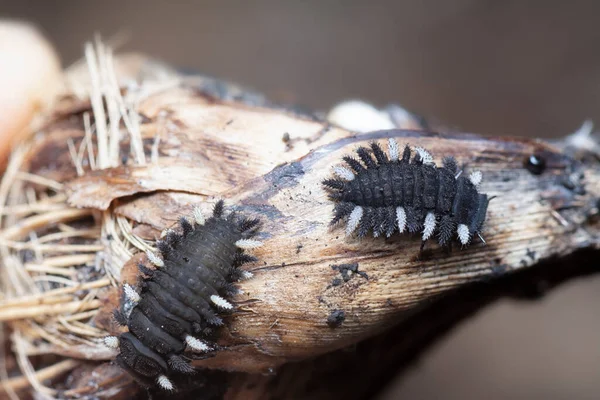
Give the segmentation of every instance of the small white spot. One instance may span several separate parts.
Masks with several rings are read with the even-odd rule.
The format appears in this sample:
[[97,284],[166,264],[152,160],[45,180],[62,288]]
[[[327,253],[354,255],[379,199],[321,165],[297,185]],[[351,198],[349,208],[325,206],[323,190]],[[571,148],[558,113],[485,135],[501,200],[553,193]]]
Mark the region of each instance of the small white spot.
[[148,260],[153,264],[158,267],[163,267],[164,265],[164,261],[154,253],[148,250],[146,253]]
[[246,279],[250,279],[254,276],[252,272],[248,271],[242,271],[241,275],[241,279],[248,280]]
[[212,295],[210,298],[213,303],[217,306],[223,309],[228,309],[228,310],[233,308],[232,304],[223,298],[217,295]]
[[468,244],[470,239],[470,235],[469,230],[467,226],[463,224],[459,224],[457,228],[457,233],[460,241],[462,245],[466,245]]
[[193,217],[195,221],[198,225],[204,225],[205,221],[205,218],[200,207],[196,206],[193,210]]
[[404,232],[406,228],[406,221],[407,223],[406,213],[403,207],[397,207],[396,210],[396,217],[399,230],[400,233]]
[[420,147],[415,147],[415,150],[419,155],[424,165],[425,164],[433,164],[433,158],[429,152],[428,152],[424,149]]
[[472,185],[477,186],[481,183],[482,179],[482,175],[481,171],[474,171],[469,175],[469,180],[474,184]]
[[348,220],[346,228],[346,235],[350,235],[355,231],[358,226],[363,215],[363,208],[359,206],[356,206],[351,213]]
[[263,245],[264,244],[260,241],[249,239],[241,239],[237,241],[236,240],[235,245],[238,247],[244,249],[252,249],[257,248]]
[[436,220],[435,215],[431,212],[429,212],[426,216],[424,223],[424,227],[423,231],[422,240],[425,241],[429,239],[433,233],[435,229],[436,224]]
[[126,297],[130,300],[135,303],[139,302],[141,300],[140,296],[135,290],[133,287],[126,283],[123,286],[124,292]]
[[160,387],[165,390],[169,391],[173,391],[174,389],[174,387],[171,381],[164,375],[160,375],[157,379],[157,382]]
[[397,161],[399,158],[399,148],[398,144],[395,139],[389,137],[388,142],[388,146],[389,156],[391,161]]
[[462,175],[463,171],[461,170],[455,175],[455,179],[457,179]]
[[206,352],[212,350],[212,348],[210,347],[204,342],[192,336],[188,335],[185,338],[186,343],[192,350],[202,352]]
[[119,347],[119,341],[118,337],[114,336],[108,336],[103,339],[104,344],[108,347],[114,349],[118,349]]
[[350,181],[352,181],[355,177],[354,173],[348,169],[342,166],[336,166],[333,168],[334,174],[343,179]]

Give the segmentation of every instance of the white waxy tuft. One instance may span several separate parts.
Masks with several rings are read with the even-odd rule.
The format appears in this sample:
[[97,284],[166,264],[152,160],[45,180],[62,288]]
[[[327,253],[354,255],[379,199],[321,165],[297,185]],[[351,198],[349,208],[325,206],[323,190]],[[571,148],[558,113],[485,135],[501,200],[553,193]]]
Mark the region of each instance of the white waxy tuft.
[[135,290],[133,287],[126,283],[123,285],[123,289],[126,297],[130,300],[135,303],[139,302],[141,300],[140,296]]
[[104,338],[103,341],[105,345],[106,346],[113,349],[118,349],[119,347],[119,341],[118,337],[114,336],[108,336]]
[[469,175],[469,180],[474,184],[472,185],[477,186],[481,183],[482,179],[482,175],[481,171],[474,171]]
[[237,241],[236,240],[235,245],[238,247],[244,249],[252,249],[257,248],[263,245],[263,242],[257,240],[247,239],[241,239]]
[[462,245],[466,245],[468,244],[470,239],[470,235],[469,230],[467,226],[463,224],[459,224],[457,228],[457,233],[460,241]]
[[158,267],[163,267],[164,265],[164,261],[158,256],[154,253],[148,250],[146,253],[148,260],[153,264]]
[[363,215],[363,208],[359,206],[356,206],[352,211],[349,217],[346,228],[346,235],[350,235],[355,231],[358,226]]
[[415,150],[419,155],[424,165],[425,164],[433,164],[433,158],[429,152],[428,152],[424,149],[420,147],[415,147]]
[[334,174],[343,179],[350,181],[354,180],[355,176],[353,172],[347,168],[346,168],[342,166],[337,166],[333,168]]
[[425,241],[429,239],[432,235],[435,229],[436,223],[436,218],[434,214],[435,213],[429,212],[426,216],[424,223],[424,227],[422,236],[422,240]]
[[407,223],[406,213],[403,207],[397,207],[396,210],[396,217],[399,230],[400,233],[403,233],[406,228],[406,221]]
[[210,299],[214,304],[220,308],[229,310],[233,308],[232,304],[223,298],[217,295],[211,295]]
[[388,146],[389,156],[391,161],[398,161],[399,157],[399,148],[398,144],[395,139],[389,137],[388,142]]
[[174,387],[171,381],[164,375],[160,375],[157,379],[157,383],[163,390],[172,391],[174,390]]
[[193,210],[193,217],[195,221],[198,225],[204,225],[205,221],[205,218],[200,207],[196,206]]
[[245,279],[244,280],[252,278],[254,276],[252,272],[248,271],[242,271],[241,275],[241,279]]
[[189,335],[188,334],[185,338],[186,343],[192,350],[200,352],[206,352],[212,350],[212,348],[208,346],[205,342],[201,341],[201,340]]

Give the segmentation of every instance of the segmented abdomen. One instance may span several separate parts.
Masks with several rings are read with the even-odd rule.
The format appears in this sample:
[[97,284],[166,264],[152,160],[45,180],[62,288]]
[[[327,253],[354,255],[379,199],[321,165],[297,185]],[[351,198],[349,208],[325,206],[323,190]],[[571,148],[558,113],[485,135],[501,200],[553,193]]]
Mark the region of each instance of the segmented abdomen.
[[180,219],[180,233],[171,231],[157,244],[160,254],[147,253],[149,261],[158,268],[152,269],[140,264],[140,271],[147,276],[141,283],[141,292],[128,285],[124,285],[121,309],[115,313],[116,320],[128,327],[129,333],[105,338],[107,346],[120,349],[116,361],[143,386],[158,386],[166,390],[174,390],[172,376],[177,373],[191,373],[195,370],[188,364],[191,359],[205,356],[216,349],[213,339],[216,328],[223,324],[218,312],[230,310],[234,306],[226,299],[238,291],[232,283],[252,275],[238,267],[257,259],[245,253],[244,249],[254,248],[262,244],[252,238],[257,232],[259,220],[246,218],[235,214],[223,215],[223,201],[218,201],[210,218],[205,219],[199,209],[195,209],[193,224],[184,218]]
[[478,193],[478,187],[482,176],[480,172],[472,172],[469,177],[463,176],[454,159],[450,157],[444,158],[442,167],[436,167],[430,154],[422,148],[416,148],[416,155],[411,159],[411,149],[407,145],[400,156],[398,145],[394,139],[389,139],[387,155],[376,142],[371,144],[370,150],[364,147],[357,149],[358,160],[349,156],[342,158],[348,166],[340,166],[333,168],[337,178],[324,180],[323,184],[330,194],[330,198],[336,203],[332,225],[341,220],[347,220],[346,233],[351,234],[358,229],[358,236],[365,236],[371,231],[375,237],[385,234],[389,237],[395,232],[413,232],[422,231],[422,241],[428,240],[437,231],[440,244],[447,245],[455,231],[462,245],[468,244],[474,235],[479,235],[485,219],[489,199],[487,195]]

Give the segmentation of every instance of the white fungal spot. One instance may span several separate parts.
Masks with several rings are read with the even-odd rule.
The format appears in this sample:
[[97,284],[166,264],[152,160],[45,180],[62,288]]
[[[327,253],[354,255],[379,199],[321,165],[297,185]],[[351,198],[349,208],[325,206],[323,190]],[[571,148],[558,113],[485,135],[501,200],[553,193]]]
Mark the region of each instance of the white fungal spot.
[[193,217],[195,221],[198,225],[204,225],[205,221],[205,218],[200,207],[196,206],[193,210]]
[[422,236],[422,240],[425,241],[429,239],[433,233],[435,229],[436,223],[436,218],[434,214],[435,213],[429,212],[426,216],[424,223],[424,227]]
[[133,287],[126,283],[123,285],[123,289],[126,297],[130,300],[135,303],[139,302],[141,300],[140,296],[135,290]]
[[474,171],[469,175],[469,180],[474,184],[472,185],[477,186],[481,183],[482,179],[482,175],[481,171]]
[[213,303],[217,306],[223,309],[228,309],[228,310],[233,308],[232,304],[223,298],[217,295],[212,295],[210,298]]
[[238,247],[244,249],[252,249],[257,248],[263,245],[263,242],[255,240],[249,239],[241,239],[237,241],[236,240],[235,245]]
[[396,217],[399,230],[400,233],[404,232],[406,228],[406,221],[407,223],[406,213],[403,207],[397,207],[396,210]]
[[363,215],[363,208],[359,206],[356,206],[350,214],[346,228],[346,235],[350,235],[355,231],[358,226]]
[[206,352],[212,350],[212,348],[208,346],[205,342],[201,341],[201,340],[189,335],[188,334],[185,338],[186,343],[192,350],[202,352]]
[[119,347],[119,341],[118,337],[114,336],[108,336],[104,338],[103,341],[105,345],[106,346],[113,349],[118,349]]
[[343,179],[350,181],[352,181],[355,177],[354,173],[350,170],[342,166],[337,166],[333,168],[334,174]]
[[433,158],[429,152],[428,152],[424,149],[420,147],[415,147],[415,151],[417,152],[421,159],[424,165],[425,164],[433,164]]
[[157,383],[161,388],[165,390],[170,391],[174,390],[174,387],[171,381],[164,375],[160,375],[157,379]]
[[467,226],[463,224],[459,224],[457,228],[457,233],[460,241],[462,245],[466,245],[469,243],[470,235],[469,230]]
[[391,161],[397,161],[399,158],[399,148],[398,144],[395,139],[389,137],[388,142],[388,146],[389,156]]
[[241,275],[241,279],[245,279],[244,280],[252,278],[255,275],[249,271],[242,271]]
[[148,250],[146,253],[148,260],[153,264],[158,267],[163,267],[164,265],[164,261],[154,253]]

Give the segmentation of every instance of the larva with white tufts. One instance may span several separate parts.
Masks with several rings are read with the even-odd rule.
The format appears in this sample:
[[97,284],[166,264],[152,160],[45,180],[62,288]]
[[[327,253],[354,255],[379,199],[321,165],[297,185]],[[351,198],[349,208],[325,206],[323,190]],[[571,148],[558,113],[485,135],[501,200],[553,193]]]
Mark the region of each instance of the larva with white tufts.
[[395,232],[420,232],[423,243],[436,235],[441,246],[448,246],[455,235],[463,246],[468,245],[476,234],[481,238],[481,232],[486,216],[489,199],[487,195],[477,192],[482,179],[481,171],[474,171],[466,178],[459,169],[456,160],[450,156],[443,159],[442,167],[437,167],[430,153],[419,147],[415,148],[415,155],[411,160],[411,148],[407,145],[401,155],[398,144],[392,137],[388,141],[388,155],[377,142],[370,143],[370,149],[361,146],[356,151],[359,159],[348,156],[343,157],[346,166],[335,166],[333,170],[336,177],[324,180],[323,184],[335,206],[332,225],[344,220],[346,224],[346,234],[350,235],[357,231],[361,238],[371,232],[375,238],[382,235],[389,237]]
[[127,326],[129,331],[119,336],[109,336],[104,339],[105,346],[119,350],[116,360],[121,367],[130,373],[137,382],[146,387],[157,387],[167,391],[176,390],[176,379],[178,374],[194,373],[194,369],[189,365],[190,360],[211,352],[217,348],[213,341],[216,328],[224,323],[218,314],[235,308],[227,298],[238,292],[234,284],[237,280],[250,278],[252,274],[239,268],[244,264],[256,261],[253,256],[246,254],[244,250],[259,247],[262,243],[253,238],[257,233],[260,223],[258,219],[247,218],[235,213],[225,216],[223,200],[215,204],[212,217],[206,219],[198,207],[193,210],[193,223],[182,217],[179,222],[181,234],[169,229],[157,245],[159,253],[147,252],[147,258],[156,268],[152,269],[140,263],[139,269],[146,277],[141,282],[141,291],[127,284],[123,285],[123,299],[120,310],[115,313],[117,322]]

